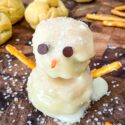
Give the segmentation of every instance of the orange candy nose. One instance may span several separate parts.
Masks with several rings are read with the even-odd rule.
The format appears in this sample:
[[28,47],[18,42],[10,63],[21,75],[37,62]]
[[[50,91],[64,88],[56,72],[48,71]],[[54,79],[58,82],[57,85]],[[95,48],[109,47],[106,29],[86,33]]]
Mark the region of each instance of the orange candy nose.
[[52,60],[51,64],[51,68],[55,68],[57,64],[57,60],[53,59],[55,60]]

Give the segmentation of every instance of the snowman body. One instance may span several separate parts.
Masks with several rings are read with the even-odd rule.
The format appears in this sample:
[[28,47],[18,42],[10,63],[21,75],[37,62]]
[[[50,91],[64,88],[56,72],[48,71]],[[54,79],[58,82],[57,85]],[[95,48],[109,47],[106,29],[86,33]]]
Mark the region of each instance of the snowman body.
[[54,118],[60,119],[63,121],[70,122],[75,122],[80,120],[80,118],[84,116],[84,110],[88,107],[90,102],[92,98],[92,94],[93,90],[92,81],[93,81],[90,75],[90,73],[89,69],[80,75],[79,77],[71,79],[53,78],[49,77],[45,72],[41,71],[38,70],[40,69],[35,68],[32,72],[29,78],[28,85],[28,92],[29,98],[33,105],[42,112],[46,115],[50,116]]
[[60,18],[50,19],[46,21],[42,21],[37,27],[35,33],[33,37],[33,51],[35,55],[36,61],[36,67],[31,73],[27,84],[28,96],[33,105],[39,110],[43,112],[44,114],[54,118],[60,119],[60,120],[65,122],[72,123],[80,121],[80,118],[84,116],[84,112],[88,107],[93,96],[93,81],[88,64],[89,64],[90,60],[94,55],[94,51],[93,38],[92,33],[86,24],[82,22],[69,18],[64,18]]

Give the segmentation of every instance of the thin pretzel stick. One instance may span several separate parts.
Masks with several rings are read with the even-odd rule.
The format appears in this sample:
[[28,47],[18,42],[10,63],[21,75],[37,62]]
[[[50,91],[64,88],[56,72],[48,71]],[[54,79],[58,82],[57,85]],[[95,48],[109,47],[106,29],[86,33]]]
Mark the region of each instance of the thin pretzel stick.
[[103,25],[106,26],[113,26],[118,27],[125,28],[125,23],[121,22],[113,21],[103,21]]
[[94,78],[99,77],[112,72],[113,71],[117,71],[120,67],[121,69],[122,64],[118,61],[112,63],[102,67],[98,69],[94,70],[91,71],[92,75]]
[[86,17],[88,19],[94,20],[105,21],[105,20],[108,21],[116,21],[125,22],[125,19],[123,18],[118,17],[110,15],[98,14],[87,14]]
[[125,12],[122,12],[118,10],[112,9],[111,12],[113,14],[121,17],[125,17]]
[[112,123],[107,121],[106,123],[105,121],[105,125],[112,125]]
[[118,6],[113,9],[118,10],[120,11],[125,10],[125,5],[121,6]]
[[35,63],[28,58],[23,54],[16,49],[16,48],[11,45],[8,44],[6,47],[6,50],[19,59],[19,60],[30,68],[32,69],[36,66]]

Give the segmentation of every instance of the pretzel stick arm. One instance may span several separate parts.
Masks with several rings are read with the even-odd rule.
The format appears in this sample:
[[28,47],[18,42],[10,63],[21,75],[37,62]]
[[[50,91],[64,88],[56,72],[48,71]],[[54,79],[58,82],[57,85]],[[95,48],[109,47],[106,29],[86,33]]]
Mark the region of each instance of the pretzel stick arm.
[[28,67],[32,69],[36,66],[35,63],[28,58],[23,54],[16,49],[16,48],[11,45],[8,44],[6,47],[6,49],[9,53],[13,55],[17,58],[23,63],[28,66]]
[[115,71],[116,71],[121,68],[122,64],[118,61],[115,61],[117,62],[114,62],[110,64],[107,65],[95,70],[91,71],[92,75],[94,78],[99,77],[112,72]]

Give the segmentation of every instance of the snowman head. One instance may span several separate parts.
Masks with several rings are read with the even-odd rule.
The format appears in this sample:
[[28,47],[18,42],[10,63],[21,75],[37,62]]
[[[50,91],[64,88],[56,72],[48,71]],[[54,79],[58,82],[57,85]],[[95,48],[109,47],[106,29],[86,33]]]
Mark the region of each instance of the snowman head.
[[45,21],[42,21],[37,27],[33,37],[33,51],[35,55],[37,67],[38,69],[47,73],[50,77],[55,78],[60,77],[66,79],[68,79],[76,77],[80,75],[88,66],[88,65],[90,58],[94,56],[94,52],[93,37],[92,33],[86,24],[80,21],[75,20],[71,18],[61,17],[59,18],[49,19]]

